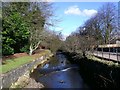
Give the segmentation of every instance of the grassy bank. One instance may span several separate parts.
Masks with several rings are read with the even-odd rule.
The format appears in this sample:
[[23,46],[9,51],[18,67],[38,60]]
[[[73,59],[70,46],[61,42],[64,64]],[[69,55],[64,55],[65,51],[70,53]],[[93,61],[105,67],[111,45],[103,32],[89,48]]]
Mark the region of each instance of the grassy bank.
[[29,56],[29,55],[17,58],[9,59],[5,60],[4,64],[5,62],[5,64],[0,65],[0,73],[5,73],[10,71],[18,67],[20,67],[20,66],[30,62],[46,54],[49,54],[51,52],[49,50],[45,50],[41,52],[40,53]]
[[75,53],[67,53],[69,52],[65,53],[68,59],[68,61],[69,59],[71,63],[74,63],[79,64],[80,69],[79,73],[80,71],[80,74],[85,82],[92,88],[120,88],[120,65],[117,63],[112,62],[110,61],[102,60],[102,61],[95,57],[84,57],[84,58],[79,55]]

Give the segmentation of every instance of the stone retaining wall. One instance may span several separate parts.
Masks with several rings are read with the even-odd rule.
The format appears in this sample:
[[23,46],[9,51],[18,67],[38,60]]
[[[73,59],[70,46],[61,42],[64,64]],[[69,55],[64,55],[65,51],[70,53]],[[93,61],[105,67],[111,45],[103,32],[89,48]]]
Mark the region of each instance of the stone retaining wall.
[[15,83],[18,79],[19,77],[23,75],[28,71],[30,72],[34,70],[32,69],[38,68],[36,67],[40,64],[43,64],[48,61],[46,60],[52,56],[52,53],[51,55],[47,55],[41,56],[42,57],[35,59],[37,60],[34,60],[31,62],[21,66],[20,67],[13,70],[7,73],[1,75],[0,77],[2,80],[2,84],[1,89],[4,88],[8,88],[13,84],[11,83]]

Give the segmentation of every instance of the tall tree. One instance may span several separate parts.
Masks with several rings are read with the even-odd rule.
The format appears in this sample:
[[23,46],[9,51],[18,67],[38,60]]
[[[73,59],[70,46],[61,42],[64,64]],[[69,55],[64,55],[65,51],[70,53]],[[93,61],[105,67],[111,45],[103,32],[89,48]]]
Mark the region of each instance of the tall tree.
[[52,16],[51,10],[49,4],[50,3],[41,2],[37,3],[39,2],[36,3],[31,3],[30,12],[29,16],[27,17],[29,17],[30,27],[30,39],[29,37],[30,45],[30,53],[29,54],[31,55],[33,51],[37,49],[39,45],[42,41],[41,39],[42,37],[42,33],[41,35],[42,31],[44,31],[47,26],[48,25],[52,25],[52,24],[48,22],[50,17]]
[[2,36],[3,45],[2,43],[3,50],[1,51],[3,51],[3,55],[12,54],[18,52],[20,52],[20,49],[24,47],[28,42],[29,33],[27,24],[22,16],[22,14],[16,10],[18,9],[16,3],[3,3],[3,8],[2,6],[3,10],[2,25],[3,29],[2,27],[3,30],[2,31],[3,38]]
[[29,51],[30,56],[36,48],[37,50],[38,45],[42,42],[41,37],[42,37],[42,33],[41,32],[45,30],[46,27],[48,27],[48,25],[52,25],[50,21],[50,17],[52,16],[52,12],[50,6],[52,5],[46,2],[11,2],[7,3],[5,2],[2,7],[3,9],[3,33],[2,31],[3,37],[3,54],[10,54],[18,52],[25,51],[29,49],[30,53]]
[[[91,50],[95,47],[100,44],[105,44],[109,42],[112,37],[111,38],[111,33],[112,35],[114,31],[115,32],[117,24],[116,17],[116,9],[113,3],[107,3],[104,5],[99,9],[97,14],[93,16],[85,22],[83,26],[81,26],[76,30],[78,31],[73,32],[75,33],[77,32],[78,35],[75,35],[71,34],[66,40],[66,45],[72,49],[73,48],[75,49],[76,46],[73,45],[75,44],[80,46],[79,49],[80,51],[80,48],[84,55],[86,51]],[[74,44],[72,44],[73,42]],[[76,41],[78,42],[75,42]]]
[[103,5],[98,12],[98,14],[102,15],[100,17],[101,21],[99,22],[101,26],[102,33],[104,40],[105,45],[107,43],[108,43],[111,38],[112,37],[110,37],[113,32],[115,31],[117,23],[116,25],[116,9],[114,4],[112,3],[108,3],[104,5]]

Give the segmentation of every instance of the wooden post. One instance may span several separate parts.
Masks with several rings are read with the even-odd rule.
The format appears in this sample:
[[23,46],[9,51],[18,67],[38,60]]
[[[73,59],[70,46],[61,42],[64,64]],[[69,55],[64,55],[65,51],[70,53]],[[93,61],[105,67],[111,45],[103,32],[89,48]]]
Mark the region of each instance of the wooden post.
[[109,61],[110,59],[110,46],[109,48]]
[[98,55],[98,46],[97,48],[97,57]]
[[103,58],[103,47],[102,49],[102,60]]
[[116,51],[117,61],[118,63],[118,50],[116,46]]

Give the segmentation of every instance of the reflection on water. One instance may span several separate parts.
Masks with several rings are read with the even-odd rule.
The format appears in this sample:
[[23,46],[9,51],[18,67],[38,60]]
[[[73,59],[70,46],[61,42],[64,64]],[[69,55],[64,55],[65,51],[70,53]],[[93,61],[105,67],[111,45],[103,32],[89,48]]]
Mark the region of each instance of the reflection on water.
[[36,81],[43,83],[46,88],[83,88],[87,87],[83,81],[79,73],[78,72],[79,69],[77,65],[71,64],[70,63],[68,60],[66,60],[65,56],[61,54],[57,54],[57,55],[51,58],[50,62],[46,64],[41,68],[39,67],[35,70],[34,71],[31,75],[31,77],[32,77],[36,79]]
[[44,68],[44,69],[49,67],[49,64],[45,64],[42,68]]
[[[63,67],[67,65],[70,65],[70,62],[66,60],[65,56],[60,54],[57,55],[52,57],[49,63],[45,64],[42,68],[42,69],[49,68],[55,68],[63,66]],[[38,66],[38,68],[39,68],[39,67]],[[40,68],[41,70],[41,67]]]

